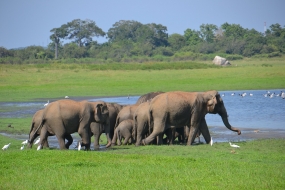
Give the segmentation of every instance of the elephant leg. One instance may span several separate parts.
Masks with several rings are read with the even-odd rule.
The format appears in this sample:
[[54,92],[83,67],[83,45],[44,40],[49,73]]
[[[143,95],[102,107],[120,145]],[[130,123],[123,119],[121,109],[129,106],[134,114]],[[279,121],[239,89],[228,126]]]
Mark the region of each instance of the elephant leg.
[[97,122],[92,122],[90,125],[91,132],[93,133],[94,139],[94,149],[97,150],[99,149],[100,145],[99,143],[100,137],[103,132],[103,128],[102,124],[96,123]]
[[57,140],[58,138],[59,145],[61,150],[66,150],[67,149],[65,145],[65,135],[63,134],[56,134]]
[[[150,144],[157,136],[161,134],[163,135],[163,134],[165,127],[163,123],[159,122],[154,122],[154,127],[152,132],[148,137],[143,140],[142,141],[143,144],[146,145]],[[162,141],[162,137],[160,138],[159,136],[158,140],[158,144],[159,142],[161,145]]]
[[[164,134],[162,133],[163,134],[159,133],[161,134],[157,135],[157,145],[162,145],[163,143],[163,138]],[[167,138],[167,140],[168,140],[168,139]],[[167,143],[167,142],[166,141],[166,143]]]
[[69,146],[73,143],[73,139],[71,135],[72,134],[65,134],[65,139],[67,139],[67,141],[65,145],[66,148],[69,149]]
[[[201,121],[200,126],[199,128],[207,144],[209,144],[211,140],[211,136],[205,119],[204,117]],[[199,143],[200,141],[200,136],[199,138]]]
[[40,137],[40,141],[38,146],[38,150],[43,148],[43,146],[45,143],[46,141],[47,143],[48,133],[45,126],[43,126],[43,128],[41,130]]
[[91,136],[90,124],[83,124],[81,123],[78,130],[78,134],[81,136],[82,142],[81,146],[85,146],[85,150],[90,150]]
[[48,137],[47,138],[43,143],[43,147],[49,148]]
[[127,145],[130,139],[130,136],[126,136],[126,138],[124,140],[123,145]]
[[196,127],[200,125],[195,124],[197,125],[194,125],[190,127],[190,131],[188,136],[187,145],[190,146],[194,141],[196,137],[196,135],[198,131],[198,127]]
[[117,145],[121,146],[122,142],[122,137],[120,133],[120,130],[117,131],[117,136],[118,140]]

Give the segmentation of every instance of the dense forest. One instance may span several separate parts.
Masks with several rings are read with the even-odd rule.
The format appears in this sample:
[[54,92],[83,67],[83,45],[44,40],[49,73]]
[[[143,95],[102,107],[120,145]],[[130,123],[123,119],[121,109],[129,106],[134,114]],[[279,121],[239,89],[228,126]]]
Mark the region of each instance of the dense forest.
[[[188,28],[185,30],[183,35],[175,33],[169,35],[167,32],[167,27],[157,23],[143,24],[137,21],[129,20],[121,20],[117,22],[106,32],[96,25],[95,21],[77,19],[50,30],[51,34],[50,36],[51,42],[48,47],[34,46],[29,46],[25,48],[15,49],[7,49],[4,47],[0,47],[0,63],[10,63],[14,64],[29,63],[41,63],[58,61],[63,62],[96,63],[125,62],[171,61],[204,60],[211,60],[217,54],[230,60],[241,59],[244,57],[271,57],[280,56],[285,53],[285,28],[276,23],[271,25],[264,33],[259,32],[254,29],[243,28],[238,24],[230,24],[226,22],[219,27],[213,24],[202,24],[199,31]],[[99,44],[95,39],[100,36],[105,37],[109,40],[105,43]]]

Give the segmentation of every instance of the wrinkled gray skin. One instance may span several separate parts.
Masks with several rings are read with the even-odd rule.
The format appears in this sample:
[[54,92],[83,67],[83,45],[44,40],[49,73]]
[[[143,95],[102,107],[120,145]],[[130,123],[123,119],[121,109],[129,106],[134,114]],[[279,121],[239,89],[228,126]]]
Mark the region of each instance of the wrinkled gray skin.
[[80,102],[64,99],[66,100],[59,100],[51,103],[45,108],[40,126],[38,127],[33,135],[30,135],[30,141],[36,134],[38,130],[41,130],[40,135],[40,141],[39,146],[43,147],[43,139],[47,138],[48,134],[56,135],[61,150],[66,149],[64,138],[69,134],[76,132],[81,136],[81,146],[85,146],[85,150],[90,150],[91,135],[90,124],[93,122],[104,123],[102,124],[108,125],[109,118],[109,114],[107,106],[105,102],[101,101],[94,102],[90,102],[84,101]]
[[[187,145],[191,145],[195,139],[197,134],[198,130],[200,130],[205,139],[207,144],[210,143],[211,138],[205,119],[205,115],[208,113],[216,114],[218,113],[221,117],[223,122],[228,129],[238,133],[239,136],[242,132],[238,129],[231,126],[228,121],[228,117],[227,112],[222,99],[217,91],[209,91],[201,93],[197,92],[187,92],[178,91],[174,92],[168,92],[157,96],[151,101],[150,106],[150,119],[153,123],[153,131],[147,138],[143,140],[143,144],[148,144],[153,141],[156,136],[158,136],[168,129],[177,127],[177,128],[186,126],[190,127],[190,131],[188,136]],[[159,144],[163,143],[161,137],[159,140]]]
[[135,104],[131,105],[129,105],[122,108],[118,115],[117,114],[116,123],[114,128],[115,130],[117,126],[123,121],[129,119],[133,119],[133,115],[139,105]]
[[124,138],[123,146],[124,145],[126,145],[129,141],[129,139],[131,143],[135,143],[134,123],[135,122],[131,119],[128,119],[123,121],[122,121],[115,130],[113,139],[112,140],[112,145],[113,147],[116,143],[117,141],[117,145],[121,145],[122,138]]
[[[186,142],[188,138],[187,138],[189,134],[189,127],[185,126],[180,128],[175,128],[175,132],[174,133],[176,134],[172,134],[173,138],[172,142],[173,141],[174,142],[177,137],[179,144],[183,144],[186,143]],[[198,130],[196,138],[198,138],[198,142],[200,145],[200,138],[201,132],[202,131]],[[166,138],[164,139],[163,140],[163,144],[168,144],[173,143],[168,141],[170,140]]]
[[100,143],[99,145],[99,140],[102,133],[105,133],[108,141],[106,147],[109,147],[111,144],[112,139],[114,135],[114,129],[116,121],[117,116],[118,114],[124,106],[116,103],[106,103],[109,111],[109,127],[97,122],[92,122],[90,126],[92,134],[93,134],[94,138],[94,149],[99,149]]
[[[38,110],[34,115],[32,119],[31,127],[29,135],[29,139],[30,139],[28,143],[28,148],[31,148],[35,139],[39,136],[41,131],[39,129],[36,133],[35,132],[38,126],[40,126],[42,119],[44,109],[40,110]],[[70,134],[66,134],[65,139],[69,140],[67,141],[65,145],[68,150],[70,148],[68,147],[72,144],[73,140],[72,136]],[[43,147],[49,147],[48,141],[47,139],[43,139]],[[36,134],[32,137],[34,138],[30,138],[33,133],[34,135],[34,132]],[[49,134],[47,135],[49,136],[53,136],[55,135]]]
[[152,99],[158,95],[163,93],[165,92],[161,92],[160,91],[156,92],[151,92],[143,95],[137,100],[136,104],[140,104],[147,101]]

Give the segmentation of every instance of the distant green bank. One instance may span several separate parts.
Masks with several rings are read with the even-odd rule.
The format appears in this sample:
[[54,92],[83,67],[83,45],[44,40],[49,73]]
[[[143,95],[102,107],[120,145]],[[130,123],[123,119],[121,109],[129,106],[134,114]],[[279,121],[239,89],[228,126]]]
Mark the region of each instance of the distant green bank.
[[141,64],[137,63],[121,64],[117,63],[109,64],[65,64],[61,63],[49,64],[37,64],[33,65],[29,64],[19,65],[0,65],[0,101],[27,101],[42,98],[58,98],[66,96],[116,96],[139,95],[153,91],[172,91],[176,90],[187,91],[204,91],[213,89],[218,90],[235,90],[258,89],[266,89],[285,88],[285,61],[282,57],[277,59],[247,59],[231,62],[233,66],[225,67],[215,66],[209,62],[146,63]]

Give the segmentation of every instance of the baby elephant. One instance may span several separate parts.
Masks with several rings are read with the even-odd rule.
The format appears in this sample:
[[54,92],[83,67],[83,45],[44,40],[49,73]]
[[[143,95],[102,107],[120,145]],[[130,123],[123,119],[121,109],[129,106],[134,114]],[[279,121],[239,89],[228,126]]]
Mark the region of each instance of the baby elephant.
[[129,119],[122,121],[115,130],[114,132],[114,136],[112,140],[112,146],[116,145],[117,139],[119,140],[117,144],[117,145],[121,145],[121,141],[123,137],[124,139],[123,145],[126,145],[129,141],[131,138],[131,143],[135,143],[134,128],[134,121],[132,119]]

